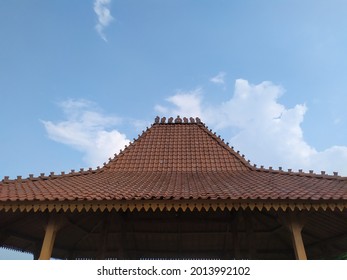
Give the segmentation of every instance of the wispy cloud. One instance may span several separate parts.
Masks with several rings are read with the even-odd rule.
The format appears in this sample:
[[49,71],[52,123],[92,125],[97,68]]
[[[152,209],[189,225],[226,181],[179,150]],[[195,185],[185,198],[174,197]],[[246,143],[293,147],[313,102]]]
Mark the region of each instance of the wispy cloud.
[[98,33],[101,37],[103,40],[107,42],[107,39],[104,33],[104,29],[112,22],[113,18],[110,11],[111,0],[95,0],[94,3],[94,11],[97,15],[98,21],[95,27]]
[[115,153],[124,148],[124,147],[129,141],[124,134],[113,128],[116,125],[120,124],[121,120],[120,118],[103,114],[95,104],[86,100],[68,100],[59,104],[64,113],[66,120],[55,123],[51,121],[42,121],[49,137],[53,140],[67,145],[82,152],[84,155],[84,161],[89,165],[95,167],[102,164],[104,162]]
[[225,79],[226,73],[224,72],[219,72],[218,74],[210,79],[210,83],[211,82],[215,84],[222,85],[224,86],[225,84]]
[[203,102],[202,89],[198,95],[194,92],[178,93],[166,99],[172,104],[165,106],[157,105],[156,110],[171,116],[178,113],[183,116],[200,116],[207,124],[220,132],[230,143],[247,156],[255,163],[268,166],[308,170],[312,169],[316,171],[324,170],[331,173],[336,170],[347,176],[347,146],[334,146],[322,151],[317,150],[304,140],[302,126],[307,108],[306,104],[298,104],[291,108],[287,108],[277,100],[284,92],[283,88],[268,81],[253,85],[242,79],[238,79],[235,83],[234,93],[229,99],[222,103],[213,106]]

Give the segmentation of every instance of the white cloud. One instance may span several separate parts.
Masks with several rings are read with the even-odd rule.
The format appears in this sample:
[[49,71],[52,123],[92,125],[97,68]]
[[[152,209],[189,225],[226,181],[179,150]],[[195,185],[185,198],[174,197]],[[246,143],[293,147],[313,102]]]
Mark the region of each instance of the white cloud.
[[108,41],[103,31],[110,24],[113,19],[113,18],[110,11],[111,0],[95,0],[94,3],[94,11],[98,17],[98,21],[95,27],[98,33],[104,41]]
[[174,108],[171,108],[160,105],[155,105],[155,109],[158,113],[173,116],[181,115],[179,116],[197,117],[202,115],[201,108],[201,96],[202,90],[199,88],[194,90],[186,92],[179,91],[174,95],[166,99],[169,102],[175,106]]
[[220,85],[225,85],[225,79],[226,73],[224,72],[219,72],[218,74],[210,79],[210,82]]
[[203,103],[201,89],[198,94],[194,92],[180,92],[167,99],[172,105],[164,107],[160,105],[155,106],[157,110],[172,115],[179,114],[183,116],[200,116],[207,124],[220,132],[225,139],[230,139],[230,143],[238,150],[259,165],[288,168],[308,170],[312,169],[318,172],[324,170],[330,173],[336,171],[347,176],[347,146],[335,146],[319,152],[305,141],[303,131],[301,127],[307,108],[305,104],[298,104],[291,108],[287,108],[277,100],[284,92],[283,88],[268,81],[253,86],[247,80],[238,79],[235,83],[234,93],[229,100],[214,106]]
[[84,154],[84,161],[91,166],[96,167],[106,161],[126,145],[129,141],[125,135],[114,129],[112,127],[120,123],[120,119],[113,116],[106,116],[100,112],[94,103],[84,100],[68,100],[60,104],[66,117],[65,121],[54,123],[50,121],[43,121],[44,125],[49,137],[53,140],[70,146],[80,151]]

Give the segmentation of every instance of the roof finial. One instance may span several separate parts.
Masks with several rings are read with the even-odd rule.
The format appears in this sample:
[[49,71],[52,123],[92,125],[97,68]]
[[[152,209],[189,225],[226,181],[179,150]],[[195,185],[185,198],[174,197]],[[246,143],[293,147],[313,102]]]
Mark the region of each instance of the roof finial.
[[182,120],[179,115],[178,115],[176,119],[175,118],[175,123],[182,123]]
[[166,117],[162,117],[161,119],[161,123],[164,124],[166,121]]
[[184,117],[183,119],[184,123],[188,123],[188,118]]
[[173,117],[171,117],[168,119],[168,123],[170,123],[170,125],[173,121]]
[[196,123],[201,123],[201,119],[198,117],[196,117]]
[[195,119],[192,117],[189,118],[191,123],[195,123]]
[[156,124],[159,123],[160,118],[159,117],[158,115],[155,119],[155,122]]

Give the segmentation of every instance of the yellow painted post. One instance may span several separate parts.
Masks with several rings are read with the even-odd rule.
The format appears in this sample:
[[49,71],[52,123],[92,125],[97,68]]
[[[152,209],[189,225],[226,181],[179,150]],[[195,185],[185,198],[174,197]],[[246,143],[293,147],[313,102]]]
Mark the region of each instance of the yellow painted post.
[[299,260],[307,260],[307,257],[301,233],[304,225],[303,218],[302,214],[290,212],[283,216],[282,217],[282,223],[286,225],[290,232],[296,259]]
[[290,224],[290,228],[292,237],[293,247],[294,247],[295,255],[297,260],[307,260],[306,252],[305,249],[301,233],[302,229],[302,225],[301,225],[296,221],[292,219],[291,218]]
[[56,219],[56,217],[52,216],[49,220],[48,224],[46,228],[45,235],[40,254],[39,259],[40,260],[49,260],[51,257],[54,244],[55,240],[56,234],[59,228]]

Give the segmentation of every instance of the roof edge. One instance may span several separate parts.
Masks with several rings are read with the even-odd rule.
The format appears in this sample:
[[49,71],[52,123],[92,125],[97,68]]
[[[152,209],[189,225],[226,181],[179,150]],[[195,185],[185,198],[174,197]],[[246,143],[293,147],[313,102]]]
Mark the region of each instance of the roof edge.
[[347,201],[342,199],[336,200],[298,200],[300,199],[292,200],[287,199],[283,200],[269,200],[251,199],[243,200],[221,199],[211,200],[201,199],[195,200],[184,199],[180,200],[104,200],[87,201],[83,200],[75,201],[44,201],[4,202],[0,203],[0,211],[40,212],[49,211],[47,212],[87,211],[109,211],[113,210],[120,211],[139,211],[143,210],[147,211],[151,210],[154,211],[158,210],[162,211],[197,210],[213,211],[222,210],[244,210],[248,209],[252,210],[267,211],[273,210],[278,211],[301,211],[305,210],[310,211],[329,210],[334,211],[336,210],[343,211],[347,209]]

